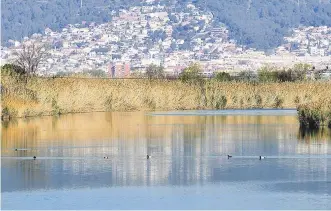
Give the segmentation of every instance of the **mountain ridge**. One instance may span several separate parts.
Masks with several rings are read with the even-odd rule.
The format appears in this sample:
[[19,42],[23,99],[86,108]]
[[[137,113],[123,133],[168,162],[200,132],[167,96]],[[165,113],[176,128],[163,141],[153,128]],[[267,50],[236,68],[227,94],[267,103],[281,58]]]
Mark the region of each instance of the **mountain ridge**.
[[[230,32],[230,38],[234,39],[239,43],[251,47],[264,50],[271,49],[280,45],[283,41],[283,37],[289,34],[290,30],[301,25],[308,26],[320,26],[322,25],[331,26],[331,0],[292,0],[294,1],[278,0],[196,0],[164,1],[149,1],[153,4],[162,3],[180,9],[182,5],[191,3],[201,8],[212,12],[217,23],[225,23]],[[30,36],[34,33],[43,33],[45,28],[49,27],[53,30],[59,30],[68,24],[80,23],[83,21],[100,23],[104,23],[111,20],[110,12],[140,4],[149,4],[146,1],[142,2],[135,0],[76,0],[72,1],[68,0],[59,0],[37,1],[31,0],[14,2],[9,0],[4,0],[2,3],[2,19],[1,28],[2,32],[1,39],[2,43],[7,44],[9,39],[20,40],[26,36]]]

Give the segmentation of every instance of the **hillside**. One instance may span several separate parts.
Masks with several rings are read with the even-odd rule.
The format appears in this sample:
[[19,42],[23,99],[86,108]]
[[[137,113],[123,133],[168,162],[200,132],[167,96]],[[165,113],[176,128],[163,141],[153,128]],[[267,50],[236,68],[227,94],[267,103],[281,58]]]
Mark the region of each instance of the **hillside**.
[[[323,25],[331,26],[331,0],[322,0],[318,1],[314,0],[192,0],[194,4],[205,10],[209,10],[214,14],[214,18],[219,22],[225,23],[230,31],[230,36],[242,44],[260,49],[269,49],[279,45],[282,41],[284,36],[288,34],[290,29],[302,25],[318,26]],[[8,44],[8,39],[20,40],[25,36],[29,36],[35,33],[43,33],[45,28],[49,27],[53,30],[58,30],[70,23],[80,23],[83,21],[101,23],[110,21],[112,11],[142,3],[138,0],[42,0],[38,1],[32,0],[17,0],[16,2],[9,0],[3,0],[1,13],[2,17],[1,29],[2,31],[1,40],[3,44]],[[180,10],[182,5],[192,1],[186,0],[181,0],[176,3],[176,1],[164,1],[168,5],[175,5],[173,9]],[[160,1],[154,1],[154,5],[159,2],[164,3]]]
[[[218,20],[226,24],[229,28],[232,37],[246,45],[260,49],[268,49],[279,45],[282,41],[284,36],[288,33],[290,29],[297,27],[300,25],[307,26],[312,26],[331,25],[331,1],[327,0],[322,1],[312,0],[229,0],[221,0],[215,1],[207,0],[207,6],[213,13]],[[202,5],[204,0],[200,0],[200,5]]]

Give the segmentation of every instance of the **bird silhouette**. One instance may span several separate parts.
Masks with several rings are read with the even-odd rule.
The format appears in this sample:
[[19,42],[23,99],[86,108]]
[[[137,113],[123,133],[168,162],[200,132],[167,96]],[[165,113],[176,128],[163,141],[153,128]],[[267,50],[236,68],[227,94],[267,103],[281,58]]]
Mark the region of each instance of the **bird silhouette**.
[[149,155],[147,155],[147,159],[151,158],[151,156]]
[[228,159],[231,158],[233,157],[229,155],[228,156],[227,154]]
[[259,156],[260,161],[261,160],[266,158],[263,156]]
[[33,156],[34,161],[36,158],[36,156]]

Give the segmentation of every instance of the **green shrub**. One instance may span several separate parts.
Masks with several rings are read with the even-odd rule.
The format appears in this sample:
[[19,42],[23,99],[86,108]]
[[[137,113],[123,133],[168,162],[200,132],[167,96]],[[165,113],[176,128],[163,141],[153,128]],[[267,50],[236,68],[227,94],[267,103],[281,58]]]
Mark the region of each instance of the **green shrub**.
[[17,65],[13,64],[6,64],[1,67],[1,73],[2,75],[17,76],[26,75],[26,71],[24,69]]
[[330,128],[331,124],[331,107],[330,102],[331,102],[326,99],[321,101],[302,105],[299,106],[297,110],[298,110],[298,116],[301,128],[313,129],[317,129],[321,127],[322,126],[326,126]]
[[153,64],[149,66],[148,66],[146,70],[146,74],[147,78],[151,80],[152,79],[161,79],[165,78],[164,68],[162,66],[158,66]]
[[249,82],[252,81],[256,81],[256,79],[257,79],[255,74],[253,73],[255,72],[249,71],[242,71],[238,74],[237,79],[239,81]]
[[313,129],[317,129],[321,126],[321,122],[323,118],[321,114],[317,111],[313,110],[310,110],[304,107],[298,109],[298,114],[300,125],[302,128]]
[[201,76],[201,71],[202,73],[201,67],[197,64],[195,63],[184,69],[182,73],[179,75],[179,79],[183,82],[186,83],[195,84],[199,84],[203,83],[203,78]]
[[6,107],[2,109],[2,115],[6,116],[10,114],[9,109]]
[[1,112],[1,117],[2,121],[4,119],[9,119],[17,116],[18,114],[17,110],[16,110],[12,108],[4,107]]
[[301,81],[305,79],[307,71],[311,69],[311,66],[307,64],[297,64],[293,66],[295,67],[286,70],[284,69],[278,72],[278,80],[281,82],[288,82]]
[[262,106],[262,97],[259,95],[255,95],[254,97],[256,106],[259,108],[263,107]]
[[273,67],[262,67],[262,68],[258,70],[258,81],[263,82],[274,82],[278,81],[278,71]]
[[231,81],[232,78],[231,77],[229,73],[223,72],[218,72],[215,76],[215,80],[222,82],[227,81]]
[[282,108],[282,105],[284,101],[281,97],[277,96],[274,98],[274,107],[277,108]]
[[233,96],[232,99],[232,101],[235,105],[238,101],[238,97],[237,96]]
[[24,69],[17,65],[11,64],[6,64],[1,67],[1,75],[4,77],[8,76],[15,80],[17,81],[15,82],[24,82],[26,84],[28,79],[28,75],[26,71]]
[[224,109],[226,106],[227,102],[227,98],[223,95],[219,98],[220,99],[216,101],[216,107],[215,105],[216,109]]

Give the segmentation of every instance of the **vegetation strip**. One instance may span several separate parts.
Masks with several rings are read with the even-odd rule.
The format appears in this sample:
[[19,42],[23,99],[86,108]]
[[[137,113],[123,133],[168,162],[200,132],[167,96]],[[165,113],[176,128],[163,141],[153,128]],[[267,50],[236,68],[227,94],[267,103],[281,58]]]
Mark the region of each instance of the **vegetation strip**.
[[[70,78],[43,78],[31,75],[27,76],[21,73],[19,68],[16,72],[11,68],[2,68],[1,91],[1,97],[2,106],[1,111],[3,120],[15,117],[24,117],[46,115],[58,115],[68,113],[102,111],[140,111],[169,110],[226,109],[273,108],[297,108],[301,126],[312,129],[327,126],[331,127],[331,82],[296,80],[292,82],[275,82],[271,80],[250,80],[246,77],[241,80],[226,80],[230,78],[223,73],[219,76],[209,80],[205,80],[199,76],[199,65],[191,65],[180,75],[178,80],[155,79],[153,75],[144,80],[138,79],[127,80],[123,79],[113,80],[105,80]],[[266,74],[262,74],[264,79]]]

